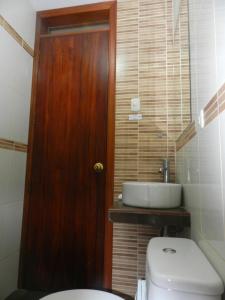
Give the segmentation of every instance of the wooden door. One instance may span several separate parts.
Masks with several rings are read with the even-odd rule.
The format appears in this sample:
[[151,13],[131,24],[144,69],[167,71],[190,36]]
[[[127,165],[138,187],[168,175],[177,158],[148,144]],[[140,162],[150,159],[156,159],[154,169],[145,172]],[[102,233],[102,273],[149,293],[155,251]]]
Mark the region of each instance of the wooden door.
[[[109,53],[108,31],[102,31],[41,38],[39,60],[33,136],[29,190],[24,227],[20,268],[20,277],[21,287],[35,290],[45,290],[49,291],[78,288],[102,288],[104,271],[105,207],[105,177],[107,169],[107,128]],[[104,171],[100,173],[95,172],[93,167],[96,162],[101,162],[104,166]]]

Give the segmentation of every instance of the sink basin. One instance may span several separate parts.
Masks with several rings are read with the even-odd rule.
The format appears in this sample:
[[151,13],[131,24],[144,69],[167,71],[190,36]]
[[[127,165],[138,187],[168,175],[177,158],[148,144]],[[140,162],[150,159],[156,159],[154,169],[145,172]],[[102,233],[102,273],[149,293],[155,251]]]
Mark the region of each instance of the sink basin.
[[181,184],[168,183],[150,182],[124,182],[123,185],[122,200],[125,205],[137,207],[154,208],[175,208],[180,206],[181,202]]

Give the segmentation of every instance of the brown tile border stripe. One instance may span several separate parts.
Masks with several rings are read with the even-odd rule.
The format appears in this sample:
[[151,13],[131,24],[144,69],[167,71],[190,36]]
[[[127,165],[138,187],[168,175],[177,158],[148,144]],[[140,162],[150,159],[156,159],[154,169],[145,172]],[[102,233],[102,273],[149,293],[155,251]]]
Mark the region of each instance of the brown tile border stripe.
[[192,122],[183,132],[177,140],[176,143],[176,151],[180,150],[183,146],[187,144],[196,134],[196,131],[195,122]]
[[204,110],[204,127],[205,127],[221,113],[225,110],[225,82],[222,86],[213,97],[205,107]]
[[0,26],[1,26],[9,33],[12,38],[14,38],[21,47],[24,48],[25,51],[33,57],[34,55],[34,51],[28,44],[16,31],[3,17],[3,16],[0,15]]
[[25,144],[17,142],[4,139],[0,139],[0,149],[6,149],[16,151],[23,152],[27,152],[28,148],[29,147]]
[[[212,121],[221,113],[225,110],[225,82],[222,86],[212,98],[208,103],[203,110],[204,116],[204,127],[205,127]],[[195,121],[188,126],[177,140],[176,143],[176,151],[180,150],[190,139],[196,135]]]

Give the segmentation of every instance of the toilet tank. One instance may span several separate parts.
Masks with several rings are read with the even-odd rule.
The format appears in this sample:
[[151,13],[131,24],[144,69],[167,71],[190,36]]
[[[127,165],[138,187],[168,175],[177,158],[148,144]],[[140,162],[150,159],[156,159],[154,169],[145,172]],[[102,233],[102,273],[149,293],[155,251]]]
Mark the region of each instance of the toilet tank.
[[147,300],[199,300],[219,300],[224,290],[222,281],[218,275],[194,241],[188,239],[178,238],[168,238],[153,238],[149,243],[147,251],[146,272]]

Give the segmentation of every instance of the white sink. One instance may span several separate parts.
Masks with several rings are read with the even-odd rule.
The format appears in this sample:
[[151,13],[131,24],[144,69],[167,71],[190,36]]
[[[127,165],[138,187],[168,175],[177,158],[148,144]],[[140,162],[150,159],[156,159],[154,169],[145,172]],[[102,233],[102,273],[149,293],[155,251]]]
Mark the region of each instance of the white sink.
[[172,208],[179,207],[181,203],[181,185],[179,184],[170,183],[148,182],[124,182],[123,185],[122,200],[125,205],[138,207],[153,208]]

